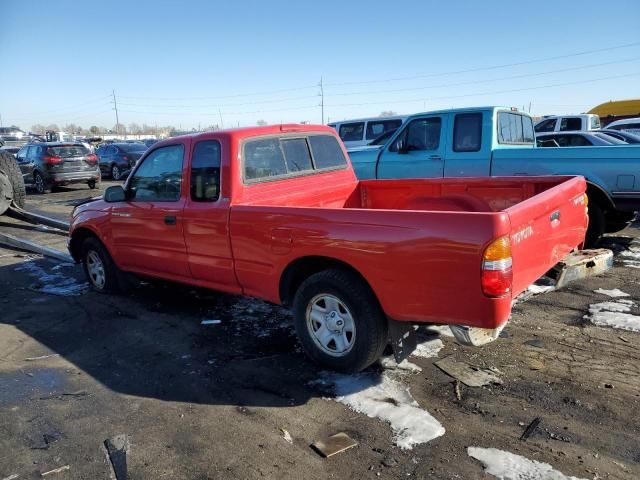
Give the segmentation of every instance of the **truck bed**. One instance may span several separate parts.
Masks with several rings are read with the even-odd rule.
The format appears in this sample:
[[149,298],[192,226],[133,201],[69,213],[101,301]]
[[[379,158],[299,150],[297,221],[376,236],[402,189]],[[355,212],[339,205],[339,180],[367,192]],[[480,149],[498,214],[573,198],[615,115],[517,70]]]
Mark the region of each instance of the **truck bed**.
[[[583,177],[506,177],[494,178],[416,179],[333,183],[328,179],[310,195],[297,181],[291,190],[285,182],[268,182],[259,187],[274,193],[267,197],[263,191],[231,207],[231,235],[238,279],[247,294],[264,296],[265,284],[270,291],[268,299],[275,302],[280,301],[278,280],[286,266],[300,257],[330,257],[351,266],[367,278],[387,315],[397,320],[460,324],[496,329],[508,319],[512,299],[583,241],[587,224],[583,196],[585,185]],[[509,298],[488,298],[482,294],[479,282],[483,251],[491,241],[507,234],[511,240],[513,264],[513,289]]]

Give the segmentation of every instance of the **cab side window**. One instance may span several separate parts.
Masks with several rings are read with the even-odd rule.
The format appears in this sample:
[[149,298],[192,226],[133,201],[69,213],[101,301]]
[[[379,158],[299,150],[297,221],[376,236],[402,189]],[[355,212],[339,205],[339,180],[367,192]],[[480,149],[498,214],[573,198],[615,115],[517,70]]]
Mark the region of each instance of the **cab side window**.
[[183,145],[171,145],[156,149],[145,158],[130,180],[129,186],[132,201],[149,201],[174,202],[179,200],[181,191],[184,150]]
[[482,129],[482,113],[466,113],[464,114],[456,114],[454,122],[454,131],[453,150],[456,152],[475,152],[479,151],[481,147]]
[[219,199],[220,187],[220,177],[221,149],[218,141],[213,140],[197,142],[193,150],[191,165],[191,175],[190,180],[191,190],[190,194],[192,200],[200,202],[214,202]]

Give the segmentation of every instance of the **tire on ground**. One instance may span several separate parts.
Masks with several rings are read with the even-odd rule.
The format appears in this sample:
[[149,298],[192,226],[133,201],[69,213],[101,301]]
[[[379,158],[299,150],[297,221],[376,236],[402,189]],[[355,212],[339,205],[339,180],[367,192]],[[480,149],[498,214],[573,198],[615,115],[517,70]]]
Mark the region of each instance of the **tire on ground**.
[[[89,237],[82,243],[81,258],[86,277],[93,289],[101,293],[115,293],[120,291],[120,271],[113,261],[109,253],[101,242],[96,237]],[[95,280],[89,270],[88,264],[91,253],[95,253],[100,260],[102,264],[104,272],[104,285],[101,287],[95,284]]]
[[[22,209],[25,205],[26,197],[26,192],[24,183],[21,172],[13,156],[7,152],[0,151],[0,173],[4,174],[8,180],[13,191],[8,193],[13,199],[13,203]],[[0,195],[5,195],[7,192],[0,192]],[[4,213],[4,211],[0,211],[0,215]]]
[[[387,343],[387,320],[377,299],[367,284],[355,273],[341,269],[329,269],[315,274],[306,279],[297,290],[293,303],[293,314],[297,334],[307,355],[314,361],[331,369],[348,373],[361,371],[376,361],[381,355]],[[307,313],[313,299],[322,293],[335,297],[346,306],[351,314],[355,328],[355,340],[350,350],[342,356],[332,356],[321,349],[316,343],[308,326]]]
[[605,213],[602,207],[598,204],[594,203],[595,204],[589,204],[588,208],[589,218],[589,224],[586,235],[585,242],[585,248],[591,248],[596,247],[605,231]]

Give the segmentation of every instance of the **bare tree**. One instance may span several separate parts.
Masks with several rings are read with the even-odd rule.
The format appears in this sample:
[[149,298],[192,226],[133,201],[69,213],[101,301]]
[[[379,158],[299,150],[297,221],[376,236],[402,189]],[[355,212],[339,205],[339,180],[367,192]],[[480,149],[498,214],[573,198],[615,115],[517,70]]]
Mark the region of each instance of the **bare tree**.
[[382,117],[396,116],[397,114],[396,112],[389,110],[390,111],[385,111],[381,112],[379,116]]
[[50,124],[46,126],[46,130],[51,131],[60,131],[60,129],[58,125],[56,124]]
[[30,131],[34,133],[40,134],[44,134],[46,130],[46,126],[40,124],[36,124],[31,127]]
[[128,131],[130,134],[134,134],[138,135],[142,133],[142,127],[138,124],[134,122],[133,122],[129,124]]
[[115,125],[114,125],[112,129],[113,132],[119,135],[121,134],[125,135],[127,133],[126,126],[123,124],[119,123]]
[[261,119],[262,120],[259,120],[255,123],[259,126],[264,126],[268,125],[266,121]]

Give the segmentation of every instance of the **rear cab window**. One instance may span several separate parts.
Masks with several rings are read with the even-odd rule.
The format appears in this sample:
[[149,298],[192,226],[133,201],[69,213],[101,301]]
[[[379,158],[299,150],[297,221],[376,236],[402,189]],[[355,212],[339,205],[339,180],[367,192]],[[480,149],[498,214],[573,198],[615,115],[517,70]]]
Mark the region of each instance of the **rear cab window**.
[[582,130],[582,119],[579,117],[564,117],[561,119],[559,131],[577,131]]
[[601,125],[600,118],[596,116],[595,117],[591,117],[590,122],[591,129],[596,130],[601,128]]
[[254,183],[295,176],[312,174],[318,172],[347,167],[347,161],[337,139],[332,135],[321,135],[272,137],[251,139],[244,142],[242,152],[243,176],[245,183]]
[[534,144],[534,135],[533,122],[531,117],[517,113],[502,111],[498,112],[497,135],[499,144]]

